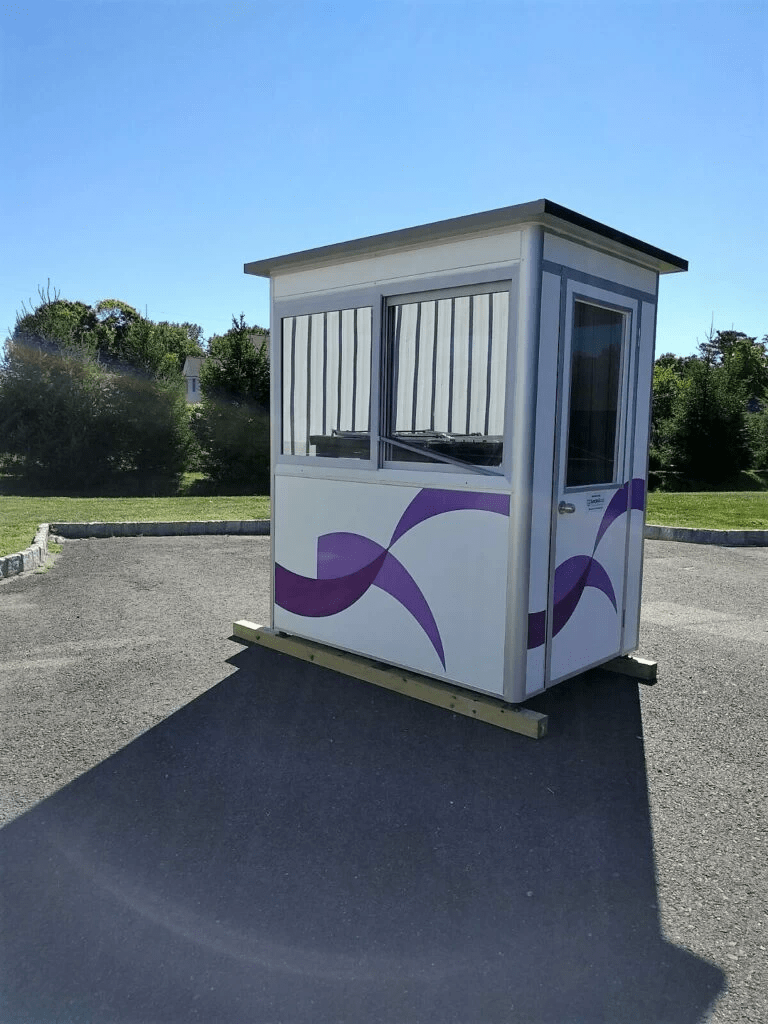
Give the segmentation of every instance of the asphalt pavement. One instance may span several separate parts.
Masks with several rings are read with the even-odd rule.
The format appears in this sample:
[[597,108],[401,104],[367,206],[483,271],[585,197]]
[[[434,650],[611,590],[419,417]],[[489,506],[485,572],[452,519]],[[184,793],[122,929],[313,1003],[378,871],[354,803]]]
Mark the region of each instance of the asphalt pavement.
[[652,688],[600,671],[567,682],[529,703],[550,715],[548,737],[535,742],[260,648],[245,648],[229,639],[233,620],[267,621],[269,537],[180,537],[70,541],[48,572],[0,582],[0,885],[0,1023],[5,1024],[346,1024],[763,1024],[768,1018],[768,924],[766,920],[766,713],[768,682],[768,549],[731,549],[647,542],[641,654],[659,660],[659,682]]

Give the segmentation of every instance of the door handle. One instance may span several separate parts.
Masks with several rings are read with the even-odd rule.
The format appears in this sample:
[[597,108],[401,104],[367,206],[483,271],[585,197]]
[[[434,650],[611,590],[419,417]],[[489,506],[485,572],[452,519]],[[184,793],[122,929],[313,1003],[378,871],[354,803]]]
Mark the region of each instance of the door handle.
[[575,513],[576,509],[575,505],[564,501],[560,501],[558,505],[558,514]]

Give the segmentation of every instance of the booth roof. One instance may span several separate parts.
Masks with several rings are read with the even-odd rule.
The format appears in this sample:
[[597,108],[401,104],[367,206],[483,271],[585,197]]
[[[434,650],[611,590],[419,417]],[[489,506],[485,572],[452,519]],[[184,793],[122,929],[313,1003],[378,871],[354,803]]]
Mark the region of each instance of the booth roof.
[[620,252],[662,273],[688,271],[688,261],[546,199],[536,201],[426,224],[247,263],[243,266],[246,274],[269,277],[279,272],[373,255],[399,249],[431,244],[451,238],[487,233],[522,224],[540,224],[554,232],[576,237],[587,244]]

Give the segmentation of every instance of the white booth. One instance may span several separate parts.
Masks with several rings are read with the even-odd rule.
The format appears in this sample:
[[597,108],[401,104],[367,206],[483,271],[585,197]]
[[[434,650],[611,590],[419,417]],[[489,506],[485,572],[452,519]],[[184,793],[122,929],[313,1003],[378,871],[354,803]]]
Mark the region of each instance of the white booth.
[[271,279],[273,629],[517,703],[576,673],[637,649],[652,373],[659,274],[687,270],[687,261],[546,200],[542,200],[245,264],[245,272]]

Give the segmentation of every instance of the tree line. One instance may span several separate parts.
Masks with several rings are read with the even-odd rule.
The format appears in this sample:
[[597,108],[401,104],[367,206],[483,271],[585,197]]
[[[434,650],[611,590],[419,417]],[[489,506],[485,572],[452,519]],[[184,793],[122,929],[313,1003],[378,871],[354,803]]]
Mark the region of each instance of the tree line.
[[650,459],[650,483],[668,490],[711,489],[735,484],[743,470],[768,474],[768,334],[760,340],[737,331],[711,331],[694,356],[680,357],[670,353],[661,355],[655,362],[653,376],[653,402]]
[[[257,342],[267,331],[234,316],[230,330],[205,342],[202,329],[193,323],[154,322],[120,299],[105,299],[93,305],[63,299],[49,288],[40,290],[38,303],[21,308],[0,360],[0,471],[32,486],[82,492],[172,493],[185,470],[200,469],[214,487],[243,487],[266,492],[269,481],[269,354]],[[194,407],[187,404],[182,370],[187,356],[207,356],[200,374],[202,402]]]
[[[49,288],[39,290],[39,302],[21,309],[0,361],[0,471],[34,485],[83,491],[117,488],[122,492],[172,491],[186,470],[200,470],[215,488],[236,487],[266,493],[269,486],[269,363],[267,347],[259,343],[267,330],[247,323],[243,314],[233,318],[230,330],[205,341],[201,327],[191,323],[154,322],[120,299],[105,299],[93,305],[63,299]],[[674,490],[712,488],[732,484],[743,469],[768,474],[768,334],[762,340],[733,330],[711,331],[694,356],[680,357],[666,353],[654,365],[650,471],[651,486]],[[201,403],[187,405],[182,370],[186,356],[206,356],[200,372]]]

